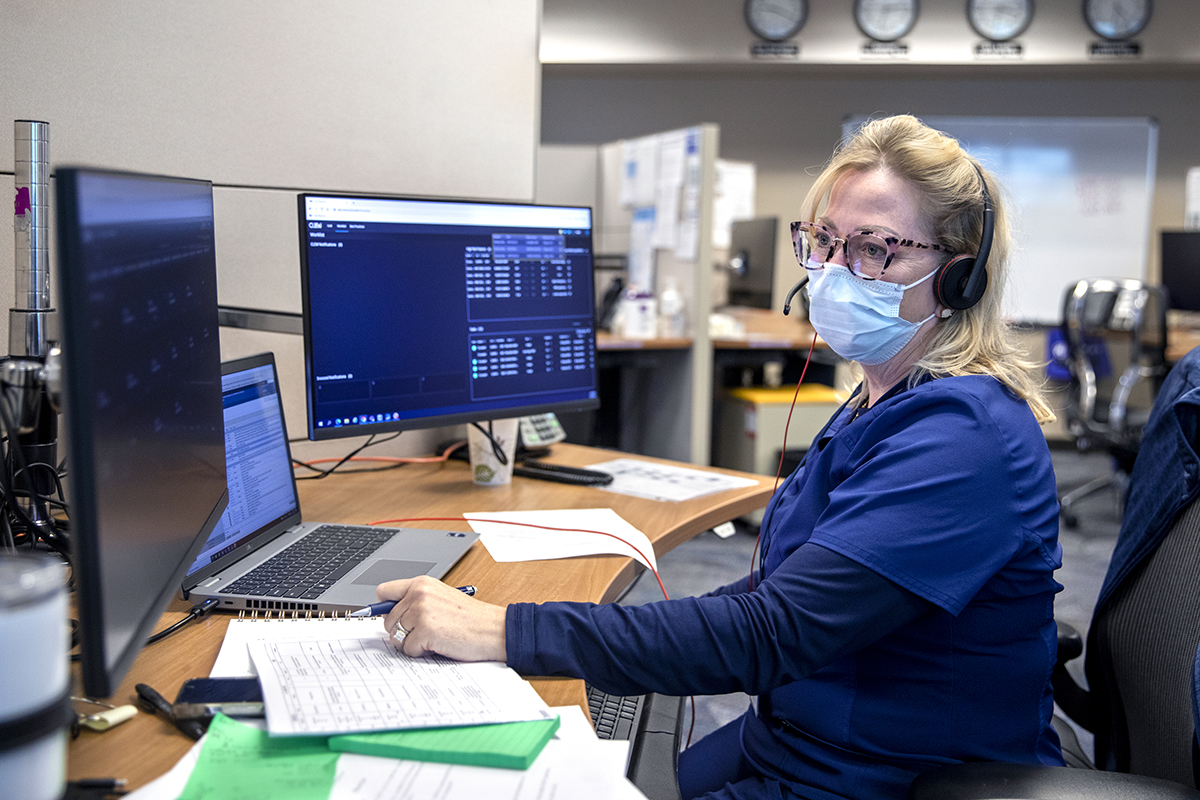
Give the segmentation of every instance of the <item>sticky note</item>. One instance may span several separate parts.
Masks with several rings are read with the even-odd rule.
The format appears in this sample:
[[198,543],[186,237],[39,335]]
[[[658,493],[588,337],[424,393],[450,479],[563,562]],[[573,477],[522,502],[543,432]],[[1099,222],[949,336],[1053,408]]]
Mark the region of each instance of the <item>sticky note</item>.
[[497,724],[331,736],[328,744],[331,750],[375,756],[467,765],[527,769],[560,726],[560,719],[556,715],[553,719]]
[[324,800],[329,798],[340,753],[329,750],[326,737],[299,737],[271,738],[266,732],[218,714],[212,720],[195,766],[179,800]]

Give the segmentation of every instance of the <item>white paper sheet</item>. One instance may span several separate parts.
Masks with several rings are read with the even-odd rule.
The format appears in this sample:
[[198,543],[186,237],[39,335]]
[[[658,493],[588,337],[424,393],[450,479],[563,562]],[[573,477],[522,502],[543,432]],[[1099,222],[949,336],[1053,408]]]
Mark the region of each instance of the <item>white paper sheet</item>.
[[281,617],[233,619],[229,623],[218,655],[209,677],[253,677],[257,675],[247,647],[250,641],[287,641],[374,637],[384,640],[389,639],[381,617],[360,617],[356,618],[338,617],[302,618]]
[[630,230],[630,249],[628,257],[629,290],[641,293],[651,293],[654,288],[654,256],[653,233],[655,228],[656,208],[651,205],[635,209]]
[[662,501],[679,502],[732,489],[753,486],[758,481],[706,471],[689,469],[634,459],[617,459],[610,461],[591,465],[587,468],[613,474],[615,480],[610,484],[599,488],[607,491]]
[[[657,572],[657,564],[653,546],[645,535],[609,508],[592,509],[540,510],[532,511],[467,513],[463,515],[478,534],[494,560],[501,562],[544,560],[606,554],[628,555]],[[568,530],[545,530],[544,527]],[[494,524],[487,520],[500,520]]]
[[510,722],[552,718],[549,709],[529,683],[500,662],[463,663],[439,656],[410,657],[389,641],[373,638],[280,642],[253,641],[247,645],[262,686],[268,729],[272,736],[317,735]]

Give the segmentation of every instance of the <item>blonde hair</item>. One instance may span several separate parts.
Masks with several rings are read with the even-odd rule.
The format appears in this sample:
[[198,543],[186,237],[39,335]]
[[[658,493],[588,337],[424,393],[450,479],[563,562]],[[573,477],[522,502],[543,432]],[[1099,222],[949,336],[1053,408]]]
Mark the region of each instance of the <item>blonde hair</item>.
[[994,237],[986,265],[988,282],[979,303],[939,321],[925,355],[915,364],[908,380],[911,386],[927,375],[935,378],[966,375],[992,375],[1028,403],[1040,423],[1052,422],[1056,417],[1042,395],[1041,366],[1015,344],[1012,327],[1002,319],[1001,304],[1012,243],[1005,206],[994,178],[964,151],[957,140],[931,128],[913,116],[900,115],[870,121],[840,146],[805,198],[809,219],[814,219],[837,179],[849,172],[887,171],[913,185],[921,198],[920,214],[929,224],[937,242],[955,253],[978,253],[983,231],[983,189],[979,178],[984,175],[994,210]]

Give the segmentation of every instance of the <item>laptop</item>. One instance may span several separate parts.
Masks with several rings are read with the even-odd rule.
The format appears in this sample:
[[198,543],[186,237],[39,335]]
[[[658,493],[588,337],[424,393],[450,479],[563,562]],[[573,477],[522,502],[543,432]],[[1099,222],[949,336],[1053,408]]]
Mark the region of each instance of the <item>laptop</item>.
[[346,612],[376,602],[375,587],[382,582],[425,575],[442,578],[479,537],[477,533],[308,522],[302,520],[273,353],[265,353],[222,363],[222,390],[229,496],[228,507],[183,580],[185,599],[218,599],[220,610],[261,610],[287,612]]

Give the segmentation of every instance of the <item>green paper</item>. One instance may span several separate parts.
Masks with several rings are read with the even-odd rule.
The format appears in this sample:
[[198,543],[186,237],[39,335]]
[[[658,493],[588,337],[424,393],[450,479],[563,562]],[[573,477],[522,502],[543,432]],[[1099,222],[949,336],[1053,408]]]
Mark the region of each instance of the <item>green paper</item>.
[[557,716],[551,719],[509,723],[332,736],[327,746],[332,750],[375,756],[467,765],[527,769],[560,726],[560,720]]
[[331,792],[339,753],[329,751],[326,737],[300,737],[272,738],[265,732],[218,714],[212,720],[195,766],[179,800],[268,800],[275,798],[290,800],[326,800]]

